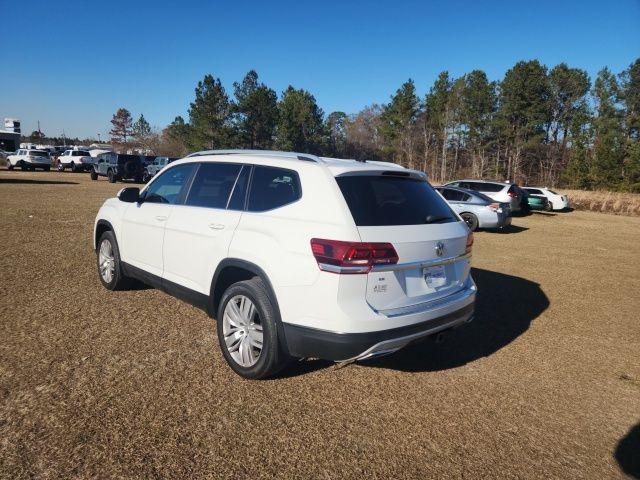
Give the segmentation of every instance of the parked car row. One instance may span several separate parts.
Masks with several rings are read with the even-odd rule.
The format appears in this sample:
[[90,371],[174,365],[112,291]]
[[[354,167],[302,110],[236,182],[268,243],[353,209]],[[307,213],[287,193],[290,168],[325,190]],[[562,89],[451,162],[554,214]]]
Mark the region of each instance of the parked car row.
[[481,228],[501,228],[511,223],[511,215],[518,212],[526,213],[532,210],[541,210],[546,211],[567,209],[570,205],[566,195],[560,195],[547,188],[535,187],[521,187],[514,183],[483,180],[457,180],[436,188],[443,196],[457,213],[464,219],[471,231]]

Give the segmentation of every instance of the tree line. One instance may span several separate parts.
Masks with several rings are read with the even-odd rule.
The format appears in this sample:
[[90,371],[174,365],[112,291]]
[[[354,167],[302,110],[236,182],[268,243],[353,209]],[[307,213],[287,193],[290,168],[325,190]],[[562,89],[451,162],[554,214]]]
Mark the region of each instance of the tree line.
[[558,185],[587,189],[606,189],[640,192],[640,58],[618,75],[603,67],[593,82],[586,71],[562,63],[550,69],[535,60],[517,62],[500,81],[491,81],[482,70],[475,70],[456,78],[444,70],[423,97],[419,95],[414,81],[410,79],[401,85],[386,104],[371,104],[353,115],[338,111],[325,115],[310,92],[290,86],[280,95],[260,81],[256,71],[249,71],[242,81],[233,83],[233,96],[228,95],[219,78],[207,74],[196,86],[194,100],[190,103],[187,119],[179,116],[161,132],[153,132],[143,114],[134,122],[127,109],[119,109],[112,119],[111,139],[118,143],[133,143],[159,154],[180,156],[197,150],[234,148],[287,150],[348,158],[390,161],[427,172],[435,182],[464,177],[504,179],[525,184]]

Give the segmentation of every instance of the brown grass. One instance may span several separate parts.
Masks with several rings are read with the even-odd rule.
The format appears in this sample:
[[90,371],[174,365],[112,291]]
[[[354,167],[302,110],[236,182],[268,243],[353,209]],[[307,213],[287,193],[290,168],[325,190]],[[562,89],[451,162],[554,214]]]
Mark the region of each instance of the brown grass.
[[242,381],[226,367],[217,345],[213,320],[190,306],[154,290],[107,292],[98,281],[91,247],[92,223],[100,203],[123,185],[89,181],[87,174],[0,172],[0,286],[0,478],[446,478],[622,478],[622,468],[633,474],[640,418],[640,330],[638,326],[640,279],[638,272],[640,219],[587,212],[540,214],[514,219],[514,228],[503,234],[480,232],[475,239],[473,266],[479,292],[476,321],[452,333],[443,344],[423,343],[385,359],[338,369],[322,361],[299,362],[280,378],[263,382]]
[[610,213],[622,215],[636,216],[640,216],[640,194],[614,192],[606,191],[563,190],[562,193],[566,193],[569,197],[570,203],[573,208],[580,210],[587,210],[604,213]]

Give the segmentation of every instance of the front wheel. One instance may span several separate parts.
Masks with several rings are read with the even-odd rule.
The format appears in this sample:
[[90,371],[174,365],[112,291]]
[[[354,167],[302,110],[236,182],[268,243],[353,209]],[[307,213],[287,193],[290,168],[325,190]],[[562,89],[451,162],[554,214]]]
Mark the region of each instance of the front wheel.
[[115,183],[116,181],[116,176],[114,171],[113,170],[109,170],[108,173],[108,181],[111,183]]
[[120,260],[119,251],[115,237],[112,231],[106,231],[101,236],[98,242],[97,257],[97,265],[100,280],[104,287],[110,290],[122,290],[127,288],[130,284],[130,279],[123,274]]
[[48,166],[45,166],[44,169],[44,171],[48,171],[46,172],[50,171],[50,168],[52,167]]
[[91,180],[95,180],[94,181],[98,179],[98,175],[96,171],[93,169],[92,168],[90,175]]
[[258,276],[249,280],[238,282],[229,287],[223,295],[219,306],[217,318],[217,331],[220,347],[227,363],[236,373],[245,378],[252,379],[263,379],[277,374],[287,363],[288,356],[281,346],[279,341],[276,320],[276,314],[271,300],[263,282]]
[[10,171],[14,169],[14,167],[9,160],[8,162],[7,160],[7,169],[10,170]]
[[471,213],[465,212],[460,215],[467,225],[470,231],[474,231],[477,230],[479,223],[478,219],[475,215]]
[[57,170],[60,172],[64,172],[65,168],[64,164],[60,162],[58,162]]
[[551,202],[546,202],[548,203],[544,205],[544,211],[548,212],[552,211],[553,207]]
[[71,165],[71,170],[74,174],[75,173],[78,171],[78,168],[74,162],[72,162]]

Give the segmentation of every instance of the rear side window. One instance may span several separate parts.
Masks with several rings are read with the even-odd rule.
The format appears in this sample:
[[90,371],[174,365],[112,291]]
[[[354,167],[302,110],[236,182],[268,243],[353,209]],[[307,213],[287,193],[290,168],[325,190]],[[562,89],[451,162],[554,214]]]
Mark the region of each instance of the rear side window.
[[441,192],[445,199],[449,200],[450,201],[466,201],[469,197],[469,195],[459,191],[448,189],[442,189]]
[[202,163],[197,172],[186,200],[186,205],[212,208],[225,209],[231,193],[242,165],[221,163]]
[[144,202],[157,203],[174,204],[179,203],[180,199],[183,195],[183,189],[197,164],[191,163],[177,166],[166,171],[150,184],[144,196]]
[[524,189],[531,194],[538,195],[543,195],[543,192],[537,189],[529,188]]
[[429,223],[445,223],[458,221],[456,217],[446,203],[426,181],[408,178],[374,175],[355,175],[351,176],[336,177],[336,180],[348,205],[357,226],[378,226],[417,225]]
[[260,166],[255,166],[250,188],[248,206],[248,211],[258,212],[265,211],[281,207],[297,200],[301,197],[301,189],[298,174],[294,171],[286,169]]
[[476,188],[475,189],[475,190],[487,192],[499,192],[504,189],[504,185],[497,184],[491,183],[478,183]]

